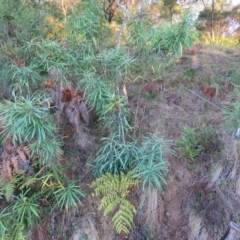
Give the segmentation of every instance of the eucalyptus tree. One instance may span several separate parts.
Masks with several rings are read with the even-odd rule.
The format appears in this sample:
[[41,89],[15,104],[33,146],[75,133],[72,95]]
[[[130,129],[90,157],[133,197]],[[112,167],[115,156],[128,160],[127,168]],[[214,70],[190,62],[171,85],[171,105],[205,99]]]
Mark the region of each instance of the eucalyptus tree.
[[239,24],[237,11],[238,7],[231,4],[231,1],[223,0],[215,0],[205,1],[203,0],[202,3],[204,7],[204,8],[199,14],[198,21],[199,19],[200,24],[198,25],[198,29],[202,32],[207,35],[212,42],[214,42],[216,37],[229,36],[232,34],[232,30],[234,30],[237,26]]

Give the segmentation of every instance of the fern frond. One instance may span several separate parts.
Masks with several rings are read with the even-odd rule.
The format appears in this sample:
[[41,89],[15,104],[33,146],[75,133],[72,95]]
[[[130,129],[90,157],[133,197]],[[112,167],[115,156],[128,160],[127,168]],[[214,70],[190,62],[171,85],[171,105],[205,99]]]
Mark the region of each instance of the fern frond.
[[118,195],[115,193],[109,193],[106,195],[104,195],[101,201],[101,204],[99,206],[99,210],[100,210],[106,207],[116,199],[118,199]]
[[8,181],[3,185],[3,189],[4,195],[7,201],[9,201],[11,196],[13,195],[15,188],[16,187],[14,182],[12,181]]
[[123,211],[124,209],[124,211],[129,213],[129,216],[131,212],[136,213],[136,209],[135,208],[128,200],[124,199],[121,203],[121,207]]
[[113,222],[113,227],[117,226],[116,225],[120,226],[119,223],[120,222],[122,223],[120,224],[127,225],[129,227],[133,226],[132,225],[133,220],[133,216],[131,212],[131,215],[130,215],[121,209],[113,216],[112,220]]
[[116,208],[120,203],[120,199],[116,198],[118,199],[114,199],[113,202],[112,202],[109,204],[107,206],[104,211],[104,216],[106,216],[115,209],[116,209]]
[[38,178],[34,177],[26,177],[28,178],[24,179],[24,182],[20,184],[19,189],[22,190],[25,188],[26,188],[35,183],[39,180]]
[[111,173],[107,173],[102,176],[94,181],[91,186],[94,190],[94,194],[92,194],[96,196],[103,195],[98,210],[104,209],[104,216],[108,215],[111,212],[118,208],[117,212],[114,215],[112,219],[113,223],[113,227],[118,234],[122,233],[129,234],[129,228],[131,228],[133,223],[133,215],[136,211],[135,207],[126,199],[130,188],[137,185],[139,183],[133,177],[133,173],[129,172],[125,175],[122,171],[119,175],[112,175]]
[[24,240],[25,238],[25,236],[23,234],[24,225],[20,224],[16,224],[18,225],[14,225],[8,232],[11,232],[9,233],[4,236],[4,240]]
[[[129,232],[129,231],[126,225],[126,221],[123,220],[125,220],[120,211],[118,212],[120,212],[119,217],[118,215],[114,222],[113,227],[116,231],[119,234],[123,232],[126,234],[130,233]],[[130,226],[131,228],[131,223]]]

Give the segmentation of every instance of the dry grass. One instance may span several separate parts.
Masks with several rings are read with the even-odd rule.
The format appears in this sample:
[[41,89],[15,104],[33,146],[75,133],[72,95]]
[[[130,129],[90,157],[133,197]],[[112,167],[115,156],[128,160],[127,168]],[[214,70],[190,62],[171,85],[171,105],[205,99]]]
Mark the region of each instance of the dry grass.
[[211,235],[210,237],[206,230],[205,225],[203,221],[200,217],[198,217],[200,216],[193,211],[190,213],[189,220],[189,225],[188,240],[212,240]]

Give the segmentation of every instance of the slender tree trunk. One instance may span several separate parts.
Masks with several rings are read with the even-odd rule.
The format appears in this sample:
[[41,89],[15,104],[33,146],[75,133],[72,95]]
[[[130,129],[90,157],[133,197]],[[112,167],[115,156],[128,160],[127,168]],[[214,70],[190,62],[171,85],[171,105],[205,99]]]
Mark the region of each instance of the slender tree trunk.
[[121,40],[122,38],[124,29],[129,18],[129,12],[125,5],[123,5],[119,3],[118,6],[123,11],[125,15],[124,19],[119,32],[117,39],[117,46],[115,47],[119,48],[121,44]]
[[211,33],[211,41],[214,42],[215,41],[214,26],[214,19],[215,5],[215,0],[212,0],[212,4],[211,19],[211,26],[210,24],[211,28],[210,31],[211,31],[210,35]]
[[[125,16],[118,35],[117,39],[116,48],[120,48],[121,44],[121,40],[123,35],[124,29],[126,25],[129,18],[129,12],[126,6],[127,5],[124,5],[120,3],[119,2],[118,7],[123,11]],[[126,103],[128,103],[128,96],[127,92],[126,83],[124,82],[122,87],[122,91],[123,93],[126,97]]]
[[170,10],[169,8],[170,12],[171,24],[173,24],[173,18],[172,7],[170,7]]
[[67,19],[67,11],[64,5],[64,0],[61,0],[61,6],[64,17],[64,23],[66,23]]
[[172,13],[174,3],[173,0],[171,1],[171,5],[169,9],[170,10],[171,24],[173,24],[173,11]]

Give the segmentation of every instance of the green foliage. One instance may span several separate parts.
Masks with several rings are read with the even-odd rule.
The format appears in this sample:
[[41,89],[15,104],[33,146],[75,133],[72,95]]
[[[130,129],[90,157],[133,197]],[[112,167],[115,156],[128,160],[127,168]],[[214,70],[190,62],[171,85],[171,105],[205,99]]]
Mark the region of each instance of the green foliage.
[[56,135],[51,138],[47,138],[42,142],[40,142],[36,140],[32,142],[30,146],[31,148],[31,154],[33,157],[36,153],[39,157],[40,163],[43,164],[49,164],[52,168],[54,163],[57,160],[62,160],[56,155],[60,155],[62,154],[62,150],[61,148],[62,144],[63,144],[58,135]]
[[4,197],[5,197],[7,201],[9,201],[11,196],[12,196],[15,189],[15,185],[13,181],[9,181],[4,184],[2,182],[2,180],[0,181],[2,190],[1,192],[3,193],[0,195],[4,195]]
[[239,44],[239,40],[238,38],[230,37],[232,36],[228,37],[216,36],[218,37],[215,37],[214,43],[215,45],[226,46],[230,47],[235,46]]
[[21,1],[9,0],[10,1],[0,0],[0,25],[2,26],[0,32],[1,40],[9,41],[17,39],[19,42],[26,41],[32,38],[37,35],[41,35],[40,27],[41,23],[41,16],[40,12],[37,13],[35,8],[31,1],[27,1],[19,0]]
[[91,0],[89,1],[83,2],[76,7],[73,12],[69,17],[66,26],[65,30],[65,34],[66,38],[69,43],[81,43],[81,50],[83,54],[89,52],[85,50],[88,50],[91,48],[96,50],[97,46],[101,45],[104,36],[103,31],[107,27],[103,22],[103,12],[100,5],[99,6],[98,1]]
[[56,197],[57,201],[56,205],[60,207],[62,210],[63,206],[66,210],[67,211],[72,207],[77,207],[77,203],[82,204],[80,197],[81,197],[85,196],[82,191],[76,184],[75,182],[72,182],[66,186],[67,187],[63,186],[59,189],[53,192]]
[[109,104],[112,95],[114,95],[114,87],[110,84],[109,84],[101,78],[96,76],[95,75],[95,74],[91,72],[88,73],[85,73],[85,77],[81,80],[81,84],[83,85],[83,89],[87,96],[88,96],[89,102],[91,109],[95,109],[100,116],[104,116],[103,112],[104,112],[106,105]]
[[[142,181],[142,189],[154,187],[161,189],[167,167],[165,160],[166,146],[168,142],[154,136],[137,141],[131,137],[130,112],[127,103],[127,97],[122,92],[123,86],[131,76],[131,71],[135,66],[135,62],[141,59],[135,59],[135,53],[147,57],[161,57],[158,66],[172,58],[181,56],[182,50],[191,46],[196,37],[193,21],[190,15],[185,15],[180,22],[164,25],[151,21],[146,18],[134,18],[128,26],[129,39],[118,48],[112,46],[117,34],[112,31],[113,27],[105,21],[101,5],[103,1],[77,1],[76,5],[64,14],[60,5],[53,1],[30,1],[0,0],[0,43],[1,67],[0,76],[2,80],[0,85],[8,99],[0,103],[0,117],[2,134],[7,138],[11,138],[16,146],[27,145],[30,150],[30,155],[26,161],[30,164],[34,164],[34,170],[38,171],[34,176],[26,177],[20,173],[10,181],[1,182],[0,195],[11,201],[11,207],[1,214],[0,225],[0,233],[7,239],[23,239],[22,228],[33,226],[41,216],[39,199],[47,201],[50,207],[64,209],[68,212],[70,208],[81,204],[81,198],[84,194],[74,181],[69,181],[63,177],[63,169],[59,167],[57,163],[60,159],[62,142],[57,133],[57,129],[50,111],[50,101],[46,95],[37,91],[47,79],[63,87],[70,81],[75,83],[83,93],[89,107],[95,111],[105,126],[107,137],[103,138],[103,143],[91,164],[91,169],[96,177],[103,175],[92,184],[96,195],[104,194],[99,209],[104,209],[104,216],[114,211],[113,226],[117,233],[128,233],[133,223],[133,214],[137,211],[128,199],[130,188],[136,186],[138,181],[133,179],[133,175]],[[165,0],[165,6],[170,7],[169,2]],[[16,217],[7,218],[9,213]]]
[[13,200],[15,190],[17,189],[21,190],[26,189],[32,184],[36,183],[39,179],[37,177],[33,177],[29,176],[30,177],[26,177],[23,175],[23,171],[19,170],[17,174],[14,174],[11,180],[2,180],[4,179],[0,178],[0,196],[3,195],[8,202],[10,199]]
[[239,137],[239,133],[237,133],[238,130],[240,126],[240,105],[238,101],[234,102],[233,102],[230,108],[224,108],[223,112],[224,114],[225,124],[227,129],[231,130],[237,134],[236,136]]
[[[18,184],[18,188],[21,190],[31,188],[29,187],[35,184],[39,182],[38,181],[41,179],[37,178],[37,175],[34,176],[32,177],[33,176],[26,177],[22,177],[21,182]],[[21,174],[20,176],[22,176]]]
[[25,238],[25,236],[23,234],[25,225],[17,222],[16,212],[13,211],[13,206],[9,206],[5,208],[0,212],[0,238],[6,240],[24,240]]
[[180,150],[184,152],[179,156],[181,157],[185,157],[189,159],[193,162],[195,161],[195,157],[199,156],[200,152],[201,154],[202,148],[200,142],[201,140],[197,135],[195,131],[196,129],[188,126],[184,126],[181,132],[181,139],[177,141],[177,145]]
[[[123,233],[128,234],[129,230],[132,226],[133,222],[133,215],[136,211],[135,207],[127,199],[131,187],[135,187],[139,182],[133,179],[133,173],[129,171],[126,175],[122,172],[118,175],[114,175],[107,173],[96,179],[91,185],[94,190],[94,196],[103,195],[101,202],[98,208],[99,210],[104,209],[104,216],[108,215],[109,213],[114,211],[114,214],[112,219],[113,223],[113,227],[118,234]],[[114,209],[118,210],[115,212]]]
[[134,177],[138,178],[142,183],[142,189],[148,188],[149,190],[154,187],[160,190],[162,189],[162,183],[166,183],[164,179],[164,174],[167,170],[167,164],[164,158],[167,153],[174,154],[174,151],[168,149],[169,142],[168,142],[161,138],[158,138],[156,134],[149,137],[143,137],[141,146],[140,150],[140,154],[138,154],[138,161],[134,169]]
[[[67,211],[72,207],[76,207],[78,203],[81,204],[80,198],[84,196],[82,190],[77,186],[75,181],[70,182],[63,179],[58,179],[56,174],[51,173],[51,169],[44,167],[46,168],[37,174],[42,176],[38,178],[37,176],[24,178],[19,174],[19,180],[14,182],[9,181],[5,184],[12,184],[16,183],[14,187],[18,186],[18,189],[22,190],[21,194],[16,195],[16,193],[12,191],[11,195],[12,199],[10,206],[1,213],[2,219],[0,219],[0,234],[4,235],[6,239],[15,239],[14,236],[21,235],[23,228],[17,230],[19,226],[23,226],[25,230],[29,227],[33,227],[41,216],[41,212],[39,212],[40,205],[38,204],[39,200],[43,198],[51,204],[53,208],[58,207],[63,208]],[[33,185],[38,188],[38,192],[34,193],[34,189],[29,188]],[[40,190],[39,186],[42,187]],[[23,239],[19,237],[18,239]]]
[[41,80],[41,78],[37,71],[31,66],[20,67],[16,65],[13,65],[9,67],[9,70],[7,74],[9,79],[11,80],[11,84],[10,88],[12,89],[12,94],[13,96],[17,94],[17,95],[22,96],[30,95],[31,91],[31,88],[34,87],[36,88]]
[[135,17],[135,18],[132,19],[129,24],[129,29],[131,33],[131,35],[129,39],[129,43],[130,43],[132,47],[137,46],[136,50],[137,54],[141,56],[142,54],[143,56],[147,55],[147,48],[146,44],[148,41],[148,37],[149,31],[148,33],[148,28],[146,28],[147,22],[148,24],[148,19]]
[[197,128],[192,128],[188,126],[184,126],[181,132],[181,138],[178,142],[177,140],[177,145],[180,150],[183,153],[179,156],[181,157],[185,157],[189,159],[193,162],[194,162],[196,157],[200,155],[201,152],[208,153],[219,150],[215,148],[218,147],[216,144],[217,135],[213,125],[205,126],[204,125]]
[[13,214],[16,214],[17,217],[16,218],[17,223],[22,224],[26,227],[33,226],[34,224],[40,216],[39,217],[38,209],[39,205],[36,202],[34,198],[34,196],[29,197],[27,196],[29,191],[28,189],[27,191],[20,193],[19,196],[16,197],[16,202],[12,205]]
[[139,149],[137,146],[137,141],[127,141],[123,139],[118,134],[114,134],[108,138],[103,138],[103,145],[100,149],[96,154],[96,158],[90,163],[90,167],[94,175],[98,177],[105,173],[109,172],[113,174],[120,174],[120,172],[127,172],[131,170],[134,164],[138,158],[139,153]]
[[215,45],[227,47],[237,47],[238,44],[239,46],[239,41],[237,37],[229,36],[220,36],[218,35],[213,38],[215,39],[211,39],[207,33],[203,32],[201,34],[200,32],[200,37],[199,37],[201,42],[207,44],[213,43]]
[[159,94],[157,93],[149,93],[146,95],[146,99],[151,100],[155,99]]
[[52,40],[35,38],[30,41],[25,43],[22,47],[22,51],[24,52],[24,56],[31,64],[34,68],[43,72],[48,72],[52,71],[50,78],[52,78],[52,80],[56,80],[61,83],[67,81],[68,70],[70,66],[72,67],[77,63],[73,53],[69,51],[57,41]]
[[50,163],[57,153],[61,152],[60,145],[61,147],[61,143],[56,137],[56,128],[53,119],[49,112],[48,99],[41,93],[36,93],[30,97],[24,98],[23,97],[15,98],[15,102],[7,101],[3,102],[5,103],[0,103],[0,119],[2,123],[2,132],[5,138],[12,138],[13,142],[22,144],[27,142],[30,143],[31,149],[31,155],[39,154],[43,161],[44,162]]
[[162,188],[162,183],[164,183],[164,174],[167,170],[167,164],[164,158],[167,154],[167,153],[174,154],[174,152],[168,148],[169,142],[157,137],[155,133],[149,137],[143,137],[139,142],[130,138],[131,141],[124,141],[117,135],[113,135],[112,138],[104,138],[104,144],[96,154],[96,158],[90,163],[90,167],[93,172],[94,176],[100,176],[105,173],[109,172],[113,174],[120,174],[120,172],[127,172],[133,170],[134,172],[134,177],[135,177],[142,181],[142,187],[144,190],[147,186],[148,189],[155,187],[161,190]]
[[181,56],[183,50],[191,47],[196,39],[197,39],[197,35],[194,28],[194,24],[193,16],[190,14],[186,14],[182,16],[182,21],[180,22],[175,23],[171,25],[167,24],[162,27],[161,31],[155,36],[154,35],[153,41],[152,48],[156,54],[158,54],[163,53],[172,58],[177,57],[177,58]]
[[[84,58],[80,64],[80,68],[78,70],[82,75],[85,78],[79,82],[80,86],[82,84],[87,94],[91,93],[87,90],[89,89],[88,84],[90,84],[90,88],[96,89],[97,86],[87,82],[87,78],[88,79],[95,82],[93,78],[97,78],[100,83],[102,87],[107,87],[114,91],[115,95],[118,88],[120,83],[124,82],[125,78],[129,73],[129,72],[134,66],[135,60],[127,53],[127,49],[123,47],[116,48],[105,50],[103,50],[99,53],[90,53],[86,56]],[[110,89],[105,89],[108,91]],[[90,97],[89,101],[92,98]]]
[[134,49],[134,46],[139,46],[136,44],[140,43],[140,47],[141,51],[139,52],[149,55],[155,56],[157,55],[161,57],[163,61],[168,61],[173,58],[177,58],[181,56],[184,49],[190,48],[194,42],[197,38],[197,34],[195,30],[195,24],[193,18],[191,14],[184,14],[181,21],[172,24],[168,23],[163,24],[159,26],[156,25],[152,27],[144,27],[150,30],[140,31],[144,26],[142,22],[141,25],[140,30],[137,30],[139,19],[135,20],[132,24],[132,28],[131,28],[134,32],[130,38],[130,42]]
[[210,126],[201,126],[200,131],[198,135],[198,136],[200,140],[202,151],[206,152],[210,152],[212,149],[214,142],[216,142],[216,138],[217,138],[216,132],[213,125],[208,125]]
[[197,74],[197,70],[191,68],[187,70],[183,73],[185,77],[186,76],[188,78],[192,78]]
[[52,137],[54,134],[54,128],[53,121],[49,113],[49,109],[47,105],[47,99],[44,99],[40,94],[36,94],[31,97],[25,98],[21,97],[14,102],[6,101],[0,105],[0,118],[3,124],[3,132],[7,138],[12,137],[14,142],[18,141],[20,143],[27,142],[31,142],[36,139],[39,143],[44,142],[47,137]]
[[[231,81],[234,85],[239,86],[240,86],[240,69],[238,66],[237,68],[232,70],[232,75],[231,73],[232,77],[232,81]],[[239,65],[240,67],[240,64]]]
[[23,233],[24,229],[24,225],[21,224],[15,225],[7,232],[10,232],[5,235],[4,236],[4,240],[24,240],[26,239],[26,235],[25,237]]
[[7,225],[5,219],[5,218],[9,217],[10,213],[11,214],[10,212],[6,212],[7,209],[6,208],[4,209],[0,212],[0,235],[1,239],[6,239],[4,238],[7,230]]
[[18,184],[20,180],[19,175],[14,175],[12,180],[10,181],[2,181],[4,180],[0,178],[0,185],[1,191],[1,195],[5,195],[3,196],[5,197],[7,201],[9,201],[11,196],[13,196],[13,194],[17,184]]

